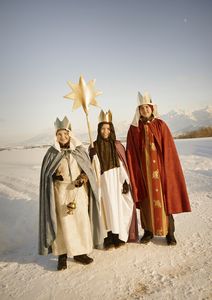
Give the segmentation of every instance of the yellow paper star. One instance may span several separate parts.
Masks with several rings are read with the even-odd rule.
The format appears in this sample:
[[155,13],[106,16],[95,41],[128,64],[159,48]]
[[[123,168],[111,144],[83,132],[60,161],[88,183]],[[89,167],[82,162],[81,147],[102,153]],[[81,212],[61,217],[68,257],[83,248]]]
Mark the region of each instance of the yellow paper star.
[[95,80],[90,80],[86,85],[86,83],[82,75],[81,74],[78,84],[75,84],[70,81],[68,81],[68,85],[71,87],[72,91],[63,98],[65,98],[74,100],[73,106],[72,108],[73,110],[79,108],[81,105],[87,115],[88,113],[89,104],[96,106],[98,106],[98,104],[95,98],[96,97],[101,94],[103,93],[101,92],[96,90],[94,84],[95,86]]

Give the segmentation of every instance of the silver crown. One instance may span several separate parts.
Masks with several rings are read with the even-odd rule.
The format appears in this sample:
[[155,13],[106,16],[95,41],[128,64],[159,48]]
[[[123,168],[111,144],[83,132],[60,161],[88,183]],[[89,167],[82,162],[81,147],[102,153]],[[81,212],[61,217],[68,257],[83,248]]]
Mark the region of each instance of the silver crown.
[[70,130],[71,132],[71,125],[67,117],[65,116],[61,122],[58,117],[54,123],[55,129],[57,131],[61,129]]

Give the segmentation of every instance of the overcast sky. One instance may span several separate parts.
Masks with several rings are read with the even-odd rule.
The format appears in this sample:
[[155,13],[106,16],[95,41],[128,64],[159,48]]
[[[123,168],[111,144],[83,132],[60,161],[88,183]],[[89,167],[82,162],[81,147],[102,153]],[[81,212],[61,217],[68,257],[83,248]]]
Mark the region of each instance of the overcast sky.
[[[137,102],[137,92],[149,91],[161,114],[174,109],[192,110],[210,105],[212,100],[212,0],[204,0],[83,0],[79,1],[63,0],[46,0],[39,1],[23,0],[0,0],[0,101],[1,105],[0,116],[0,139],[6,141],[21,139],[41,133],[44,129],[52,127],[57,116],[61,119],[65,114],[69,117],[75,130],[86,130],[85,116],[81,108],[76,111],[71,111],[72,101],[63,98],[70,90],[66,81],[78,82],[79,76],[83,74],[86,81],[96,78],[96,87],[104,93],[96,99],[103,109],[112,109],[113,117],[117,122],[132,119]],[[97,127],[99,109],[91,106],[90,111],[91,125]]]

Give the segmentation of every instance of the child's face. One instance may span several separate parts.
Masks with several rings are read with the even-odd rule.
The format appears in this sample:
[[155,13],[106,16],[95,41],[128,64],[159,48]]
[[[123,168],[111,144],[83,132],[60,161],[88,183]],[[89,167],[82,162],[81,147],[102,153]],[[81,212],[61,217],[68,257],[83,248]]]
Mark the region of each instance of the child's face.
[[104,124],[101,129],[101,134],[102,138],[107,139],[110,135],[110,125],[108,124]]
[[70,139],[69,132],[67,130],[63,129],[59,130],[58,129],[56,136],[58,144],[59,143],[63,145],[65,145]]
[[151,116],[152,112],[152,110],[150,106],[146,104],[139,106],[139,111],[141,116],[147,118],[149,118]]

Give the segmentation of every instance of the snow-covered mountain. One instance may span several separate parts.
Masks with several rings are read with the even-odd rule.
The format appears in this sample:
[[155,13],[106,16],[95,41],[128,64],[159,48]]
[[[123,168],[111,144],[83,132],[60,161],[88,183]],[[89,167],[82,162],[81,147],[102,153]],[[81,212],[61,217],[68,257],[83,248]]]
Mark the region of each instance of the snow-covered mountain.
[[212,126],[212,106],[207,106],[206,108],[198,110],[196,110],[192,112],[187,112],[182,110],[174,111],[173,110],[166,114],[162,115],[161,116],[161,120],[162,119],[167,123],[173,134],[174,135],[190,131],[197,129],[201,127],[210,126]]
[[[47,129],[43,131],[43,133],[37,135],[31,138],[21,142],[20,145],[25,147],[45,145],[52,145],[54,140],[54,133],[51,129]],[[115,128],[116,130],[116,134],[117,138],[121,140],[125,140],[126,138],[127,132],[129,128],[130,124],[131,123],[126,121],[122,121],[118,123],[114,123]],[[74,132],[75,136],[84,143],[89,143],[89,139],[88,132],[84,132],[78,131],[80,132],[75,131],[77,132]],[[93,140],[95,140],[97,136],[97,132],[98,131],[94,130],[92,132],[92,136]]]
[[[42,133],[35,136],[31,138],[21,142],[20,145],[26,146],[31,146],[48,145],[52,145],[54,140],[54,131],[51,130],[53,129],[49,129],[47,130],[46,130]],[[87,133],[75,133],[76,137],[80,140],[86,143],[86,141],[87,143],[89,138]],[[92,133],[93,138],[97,137],[96,136],[96,132],[94,130]]]
[[[190,131],[197,129],[201,127],[212,126],[212,105],[199,110],[196,110],[192,112],[188,112],[181,110],[173,110],[169,112],[166,114],[160,115],[160,118],[166,122],[174,136],[178,135],[178,134]],[[115,125],[116,133],[117,137],[122,138],[126,138],[127,132],[129,128],[130,122],[124,121],[123,121],[116,124],[113,125]]]
[[[206,108],[198,110],[192,112],[188,112],[181,110],[176,111],[172,110],[166,114],[161,115],[160,118],[164,120],[168,125],[173,135],[176,136],[179,134],[187,132],[203,127],[208,126],[212,126],[212,106],[207,106]],[[52,129],[45,129],[42,133],[35,136],[27,140],[20,142],[19,145],[20,146],[28,147],[33,146],[52,145],[54,138],[54,132],[52,132]],[[132,120],[118,122],[113,122],[116,130],[116,134],[117,138],[121,140],[125,140],[131,121]],[[89,143],[88,133],[80,131],[74,133],[79,139],[85,143]],[[93,139],[96,139],[97,134],[96,130],[92,132]]]
[[21,144],[25,146],[32,145],[51,145],[54,139],[54,131],[53,133],[52,129],[45,129],[43,132],[29,139],[22,141],[22,143]]

